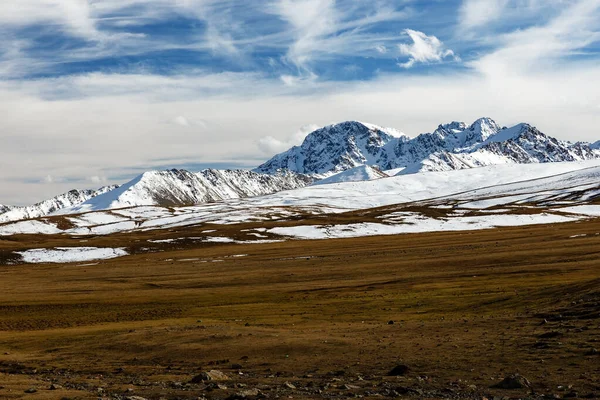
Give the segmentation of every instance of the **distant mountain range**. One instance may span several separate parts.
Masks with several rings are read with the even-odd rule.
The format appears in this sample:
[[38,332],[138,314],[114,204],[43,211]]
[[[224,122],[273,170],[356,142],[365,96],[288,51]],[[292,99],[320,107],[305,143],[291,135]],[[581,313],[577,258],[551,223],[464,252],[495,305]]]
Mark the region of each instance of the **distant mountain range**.
[[403,168],[403,174],[427,171],[445,171],[508,163],[532,163],[587,160],[600,157],[600,141],[593,144],[579,142],[572,143],[555,139],[544,134],[529,124],[519,124],[510,128],[502,128],[490,118],[480,118],[468,127],[465,123],[457,122],[441,125],[432,133],[424,133],[412,139],[396,131],[354,121],[324,127],[308,135],[302,144],[278,155],[256,168],[255,172],[270,173],[283,169],[322,178],[362,165],[378,166],[382,170]]
[[501,127],[490,118],[481,118],[470,125],[460,122],[439,125],[435,131],[411,138],[394,129],[353,121],[327,126],[310,133],[301,145],[277,155],[254,170],[219,170],[209,169],[196,173],[183,170],[149,171],[120,186],[109,186],[94,190],[74,190],[31,206],[20,207],[0,205],[0,223],[24,219],[38,218],[54,213],[67,214],[144,205],[181,206],[270,194],[280,191],[304,187],[316,181],[321,184],[378,179],[393,174],[408,174],[429,171],[445,171],[508,163],[538,163],[587,160],[600,157],[600,141],[593,144],[580,142],[574,143],[558,140],[546,135],[531,125],[523,123],[509,128]]
[[68,192],[30,206],[4,206],[0,205],[0,223],[24,219],[32,219],[42,217],[67,207],[82,203],[90,199],[118,188],[118,186],[114,185],[112,186],[106,186],[96,190],[72,190]]

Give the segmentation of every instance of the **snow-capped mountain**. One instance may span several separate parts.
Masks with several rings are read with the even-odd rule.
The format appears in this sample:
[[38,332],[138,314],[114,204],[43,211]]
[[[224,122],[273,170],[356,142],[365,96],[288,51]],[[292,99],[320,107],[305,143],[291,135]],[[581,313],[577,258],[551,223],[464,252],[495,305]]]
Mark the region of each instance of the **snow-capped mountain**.
[[405,174],[426,171],[442,171],[477,167],[497,164],[512,163],[524,164],[529,163],[539,163],[569,161],[581,161],[600,157],[600,151],[594,149],[592,145],[580,142],[572,143],[557,140],[544,134],[534,127],[528,124],[519,124],[511,128],[504,128],[489,136],[484,140],[471,143],[464,147],[443,150],[435,152],[415,163],[409,165],[400,174]]
[[362,165],[345,171],[340,172],[327,178],[315,182],[314,185],[321,185],[337,183],[368,181],[389,177],[390,176],[374,167],[366,165]]
[[18,220],[38,218],[57,211],[64,208],[71,207],[84,202],[90,199],[108,192],[119,187],[117,185],[103,187],[97,190],[72,190],[68,192],[30,206],[0,206],[0,223]]
[[347,122],[322,128],[308,135],[302,144],[280,154],[258,167],[255,171],[269,173],[282,169],[287,169],[321,178],[362,165],[376,165],[383,170],[403,168],[402,174],[414,173],[424,171],[439,171],[469,168],[496,164],[513,163],[528,163],[587,160],[600,157],[600,141],[593,145],[581,142],[573,143],[557,140],[544,134],[529,124],[520,124],[510,128],[502,128],[490,118],[480,118],[468,127],[465,123],[457,122],[441,125],[432,133],[425,133],[411,139],[404,135],[391,135],[382,128],[357,122]]
[[227,199],[235,199],[268,194],[284,190],[299,188],[312,183],[312,179],[306,176],[287,171],[271,175],[261,174],[245,170],[221,170],[209,169],[196,173],[183,170],[174,169],[165,171],[149,171],[139,176],[115,190],[93,198],[76,206],[60,210],[57,214],[68,214],[136,206],[185,206],[211,202]]
[[401,133],[372,125],[351,121],[325,127],[315,131],[308,135],[301,146],[295,146],[289,150],[274,157],[253,171],[261,173],[273,173],[281,169],[285,169],[318,177],[324,177],[362,165],[371,165],[388,166],[393,158],[393,144],[410,139]]

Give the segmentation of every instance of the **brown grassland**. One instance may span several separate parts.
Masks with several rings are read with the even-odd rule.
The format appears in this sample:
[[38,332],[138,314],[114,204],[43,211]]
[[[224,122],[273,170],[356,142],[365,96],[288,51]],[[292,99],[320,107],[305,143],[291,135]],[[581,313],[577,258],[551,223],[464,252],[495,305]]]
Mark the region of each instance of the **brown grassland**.
[[[544,394],[557,397],[600,397],[600,343],[600,225],[600,218],[574,223],[508,228],[468,232],[448,232],[315,241],[292,241],[264,244],[166,243],[150,253],[144,250],[148,239],[193,236],[208,226],[87,238],[86,246],[128,247],[134,255],[97,263],[0,265],[0,399],[81,399],[143,397],[148,399],[247,398],[257,397],[276,398],[364,398],[397,397],[432,398],[535,397]],[[0,239],[3,261],[9,261],[13,250],[81,244],[81,238],[24,235]],[[529,380],[532,387],[513,390],[491,388],[504,377],[518,372]],[[232,378],[218,386],[213,382],[191,383],[192,378],[207,370],[220,370]],[[232,237],[245,226],[220,226],[217,234]],[[409,367],[403,376],[386,376],[399,363]]]

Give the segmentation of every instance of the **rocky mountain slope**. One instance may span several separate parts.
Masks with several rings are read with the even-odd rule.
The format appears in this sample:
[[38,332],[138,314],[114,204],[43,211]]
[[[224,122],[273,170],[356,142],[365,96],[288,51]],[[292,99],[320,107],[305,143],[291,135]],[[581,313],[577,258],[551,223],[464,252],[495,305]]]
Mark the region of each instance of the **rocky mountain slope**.
[[580,142],[572,143],[551,138],[529,124],[520,124],[510,128],[502,128],[490,118],[480,118],[468,127],[465,123],[457,122],[441,125],[432,133],[425,133],[411,139],[404,135],[391,135],[386,129],[358,122],[346,122],[322,128],[308,135],[301,146],[296,146],[285,152],[277,155],[270,160],[256,168],[255,172],[272,173],[281,169],[285,169],[322,178],[362,165],[376,165],[383,170],[403,168],[402,174],[426,171],[442,171],[508,163],[531,163],[565,161],[579,161],[600,157],[600,145]]
[[196,173],[174,169],[165,171],[149,171],[139,176],[115,190],[93,198],[81,204],[60,210],[59,214],[64,214],[147,205],[170,206],[179,206],[194,205],[228,199],[234,199],[269,194],[285,190],[300,188],[312,183],[312,178],[291,172],[284,172],[267,175],[245,170],[221,170],[209,169]]
[[108,192],[119,187],[114,185],[112,186],[106,186],[96,190],[72,190],[68,192],[30,206],[0,206],[0,223],[18,220],[38,218],[49,214],[64,208],[70,207],[84,202],[90,199]]

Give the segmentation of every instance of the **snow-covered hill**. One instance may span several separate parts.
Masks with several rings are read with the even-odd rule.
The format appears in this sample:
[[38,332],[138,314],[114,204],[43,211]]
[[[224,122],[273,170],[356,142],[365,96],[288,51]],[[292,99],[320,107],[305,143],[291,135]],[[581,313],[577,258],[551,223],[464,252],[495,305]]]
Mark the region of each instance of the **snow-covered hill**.
[[425,171],[444,171],[510,163],[534,163],[587,160],[600,157],[600,144],[574,143],[557,140],[544,134],[529,124],[520,124],[510,128],[502,128],[490,118],[481,118],[468,126],[460,121],[438,126],[434,133],[425,133],[411,139],[404,135],[390,135],[388,130],[371,125],[357,122],[346,122],[322,128],[308,135],[302,144],[280,154],[258,167],[256,171],[266,173],[272,173],[281,169],[286,169],[322,178],[362,165],[376,165],[383,170],[403,168],[402,175]]
[[315,185],[320,185],[337,183],[367,181],[390,177],[387,174],[373,167],[366,165],[362,165],[345,171],[340,172],[327,178],[315,182]]
[[127,207],[140,206],[185,206],[213,202],[226,199],[235,199],[268,194],[284,190],[300,188],[312,183],[312,179],[305,176],[290,172],[282,172],[271,175],[261,174],[245,170],[221,170],[209,169],[196,173],[174,169],[165,171],[149,171],[139,176],[115,190],[93,198],[76,206],[59,210],[57,214],[68,214]]
[[[101,235],[127,231],[165,229],[199,226],[197,233],[203,233],[204,224],[211,224],[206,239],[201,238],[196,240],[236,242],[230,238],[213,238],[217,226],[241,223],[253,224],[255,228],[249,230],[246,224],[240,236],[248,235],[249,240],[270,240],[274,238],[262,235],[267,231],[277,235],[311,238],[342,237],[431,231],[480,229],[503,226],[572,221],[600,215],[600,206],[594,203],[600,198],[600,159],[581,162],[568,162],[524,165],[510,164],[452,171],[430,172],[392,177],[378,180],[310,186],[263,196],[227,200],[188,207],[171,207],[145,206],[91,212],[57,218],[49,217],[0,225],[0,236],[24,233],[86,235]],[[357,212],[353,214],[357,222],[348,219],[348,214],[336,223],[334,215],[344,213]],[[309,226],[302,220],[315,221],[323,225]],[[314,218],[320,215],[326,218]]]
[[97,190],[73,190],[55,197],[30,206],[0,206],[0,223],[5,222],[26,219],[38,218],[62,209],[80,204],[90,199],[108,192],[119,187],[117,185],[103,187]]

